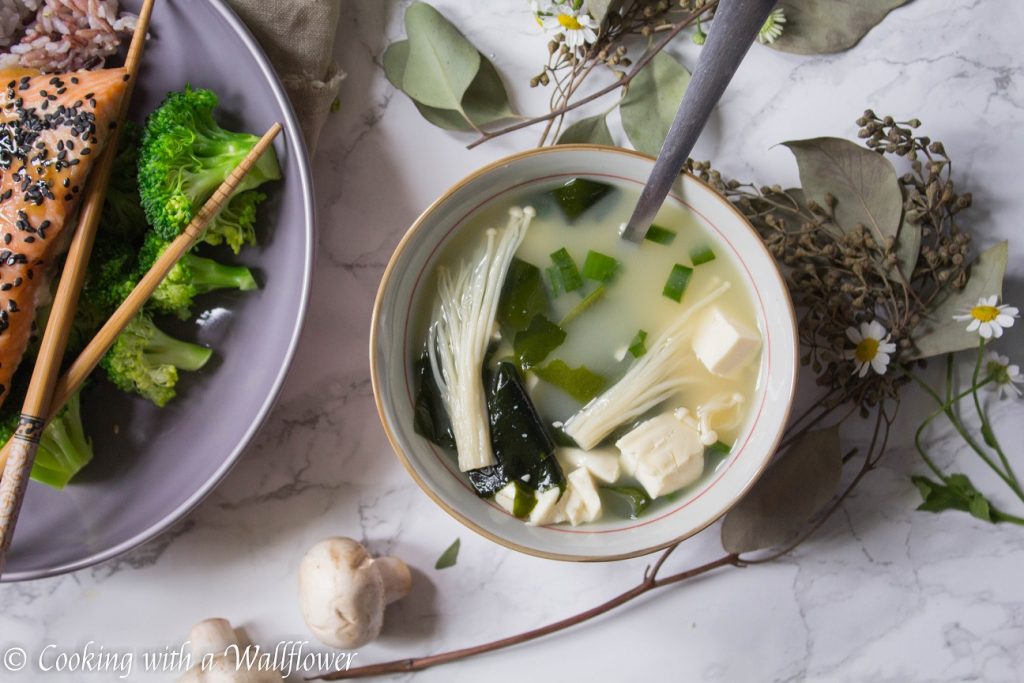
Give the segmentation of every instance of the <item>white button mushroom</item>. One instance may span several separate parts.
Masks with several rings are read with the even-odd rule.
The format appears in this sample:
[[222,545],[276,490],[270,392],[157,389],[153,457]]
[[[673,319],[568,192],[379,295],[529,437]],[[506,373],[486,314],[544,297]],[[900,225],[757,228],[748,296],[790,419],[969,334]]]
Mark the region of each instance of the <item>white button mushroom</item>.
[[277,670],[264,670],[255,665],[251,668],[246,667],[240,653],[245,649],[230,622],[221,618],[211,618],[198,623],[190,629],[189,638],[194,666],[179,679],[179,683],[280,683],[283,679]]
[[317,638],[326,645],[346,649],[357,648],[375,639],[381,631],[385,606],[407,595],[411,587],[411,574],[406,564],[396,557],[372,558],[361,544],[351,538],[335,537],[320,542],[311,548],[302,559],[299,569],[299,598],[302,615],[306,624]]

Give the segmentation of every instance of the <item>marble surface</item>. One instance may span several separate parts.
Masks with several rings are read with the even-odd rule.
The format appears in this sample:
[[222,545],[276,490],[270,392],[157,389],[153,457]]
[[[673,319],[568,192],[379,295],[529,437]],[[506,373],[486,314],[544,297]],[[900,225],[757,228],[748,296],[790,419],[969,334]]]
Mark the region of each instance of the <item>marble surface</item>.
[[[398,553],[416,568],[413,595],[390,609],[383,637],[360,651],[356,664],[430,653],[507,635],[586,608],[636,583],[649,560],[587,566],[524,557],[479,538],[446,515],[415,487],[391,453],[375,414],[367,368],[368,324],[373,297],[388,256],[408,224],[431,199],[476,166],[536,143],[537,131],[524,131],[466,152],[468,137],[434,129],[387,83],[378,64],[386,42],[401,37],[402,1],[349,0],[341,22],[337,56],[348,72],[341,110],[329,119],[314,165],[319,197],[319,250],[312,302],[301,346],[279,405],[240,463],[211,497],[172,531],[122,558],[63,577],[0,587],[0,645],[24,647],[33,663],[19,676],[0,674],[2,680],[112,680],[117,673],[42,675],[33,664],[46,645],[79,652],[90,642],[114,652],[155,652],[180,645],[192,623],[209,616],[227,616],[263,646],[309,638],[296,602],[296,567],[303,550],[326,535],[361,537],[375,553]],[[907,477],[921,468],[905,436],[928,407],[918,396],[903,412],[895,444],[882,465],[811,542],[789,557],[767,566],[724,570],[648,597],[595,622],[536,643],[414,676],[421,681],[541,680],[932,681],[1024,681],[1024,535],[1019,527],[993,527],[959,514],[932,515],[913,511],[919,500]],[[899,9],[850,53],[807,59],[755,47],[720,106],[694,157],[714,159],[730,175],[784,183],[796,180],[795,167],[779,140],[855,133],[853,121],[865,106],[902,117],[917,116],[957,159],[957,180],[974,192],[977,207],[969,214],[984,244],[1017,234],[1024,207],[1017,164],[1024,155],[1021,42],[1024,9],[1015,3],[921,0]],[[541,111],[545,94],[525,86],[544,58],[544,43],[519,0],[439,0],[436,4],[498,65],[521,111]],[[718,556],[718,531],[715,526],[677,550],[666,571]],[[1020,402],[1002,402],[994,411],[1005,443],[1019,443],[1024,434]],[[941,463],[970,462],[946,430],[935,429],[928,438]],[[1019,242],[1012,246],[1008,297],[1019,305],[1024,296]],[[435,572],[433,561],[457,537],[463,542],[457,567]],[[172,680],[169,674],[146,674],[137,659],[131,680]],[[964,467],[980,485],[993,491],[992,480],[970,464]],[[864,429],[854,424],[843,436],[851,447],[861,441]],[[1019,330],[999,345],[1020,354]],[[696,48],[686,43],[675,47],[692,65]]]

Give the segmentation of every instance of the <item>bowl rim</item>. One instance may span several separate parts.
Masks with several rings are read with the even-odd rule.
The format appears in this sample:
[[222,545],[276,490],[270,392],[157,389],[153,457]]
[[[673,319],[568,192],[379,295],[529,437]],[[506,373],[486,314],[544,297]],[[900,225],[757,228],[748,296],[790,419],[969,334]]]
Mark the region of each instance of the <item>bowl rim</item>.
[[152,540],[180,521],[191,512],[217,487],[236,464],[258,431],[262,427],[278,398],[294,357],[304,325],[309,303],[313,277],[316,224],[316,213],[309,154],[293,108],[274,69],[265,53],[248,28],[224,0],[209,0],[210,4],[232,28],[264,75],[283,114],[284,140],[290,143],[288,152],[296,158],[303,207],[304,229],[307,238],[303,256],[303,279],[300,298],[296,303],[296,322],[270,390],[242,437],[217,470],[194,492],[157,522],[124,541],[76,560],[46,568],[7,573],[0,576],[0,583],[15,582],[52,577],[80,570],[117,557]]
[[[766,457],[743,488],[728,501],[719,513],[702,524],[670,540],[633,551],[611,555],[580,555],[545,551],[521,545],[485,529],[466,515],[453,508],[418,475],[387,420],[382,395],[378,348],[384,296],[400,257],[408,247],[414,235],[421,231],[431,215],[457,192],[474,181],[513,162],[529,157],[575,151],[597,151],[602,153],[619,154],[654,162],[656,157],[634,150],[600,144],[562,144],[555,146],[533,148],[503,157],[473,171],[454,183],[424,209],[408,228],[391,255],[379,284],[372,311],[369,344],[369,353],[371,384],[378,416],[393,451],[408,474],[431,500],[452,517],[476,533],[502,546],[531,556],[554,560],[580,562],[607,562],[640,557],[680,543],[699,533],[727,514],[746,494],[762,476],[774,457]],[[710,184],[689,172],[683,172],[685,176],[707,189],[713,197],[731,212],[747,230],[753,233],[761,250],[770,262],[789,314],[791,337],[794,341],[792,372],[789,378],[783,418],[768,451],[772,455],[782,440],[792,411],[799,371],[799,339],[794,305],[780,269],[749,220],[730,202],[719,194]]]

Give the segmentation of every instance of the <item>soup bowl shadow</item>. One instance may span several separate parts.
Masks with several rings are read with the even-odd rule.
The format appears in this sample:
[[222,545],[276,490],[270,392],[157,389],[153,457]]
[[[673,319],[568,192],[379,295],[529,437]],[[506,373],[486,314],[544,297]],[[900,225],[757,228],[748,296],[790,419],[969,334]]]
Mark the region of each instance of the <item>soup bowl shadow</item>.
[[468,528],[510,549],[549,559],[579,561],[606,561],[645,555],[690,537],[714,522],[738,502],[767,466],[784,432],[794,394],[798,369],[798,345],[793,307],[781,273],[753,227],[731,204],[700,179],[686,173],[677,180],[667,201],[681,203],[731,256],[751,297],[763,341],[762,360],[749,418],[727,460],[673,502],[653,508],[636,520],[609,517],[576,528],[567,525],[527,526],[494,503],[478,497],[450,457],[414,431],[415,376],[412,367],[422,345],[421,310],[430,308],[436,291],[432,275],[447,246],[473,228],[470,217],[492,203],[533,184],[580,176],[642,187],[655,161],[647,155],[618,148],[590,145],[563,145],[527,151],[497,161],[463,178],[428,207],[407,231],[388,264],[377,294],[371,323],[370,362],[373,391],[381,421],[393,448],[407,472],[433,501]]

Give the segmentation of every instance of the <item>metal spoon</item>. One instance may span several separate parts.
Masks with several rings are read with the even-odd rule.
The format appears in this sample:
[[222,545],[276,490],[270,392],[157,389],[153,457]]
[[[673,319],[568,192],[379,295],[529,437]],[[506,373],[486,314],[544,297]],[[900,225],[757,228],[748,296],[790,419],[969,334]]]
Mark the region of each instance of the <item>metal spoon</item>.
[[720,0],[707,41],[702,50],[692,77],[656,162],[629,221],[622,226],[621,235],[624,239],[637,243],[642,241],[664,201],[673,183],[679,175],[714,106],[720,98],[775,4],[777,0]]

